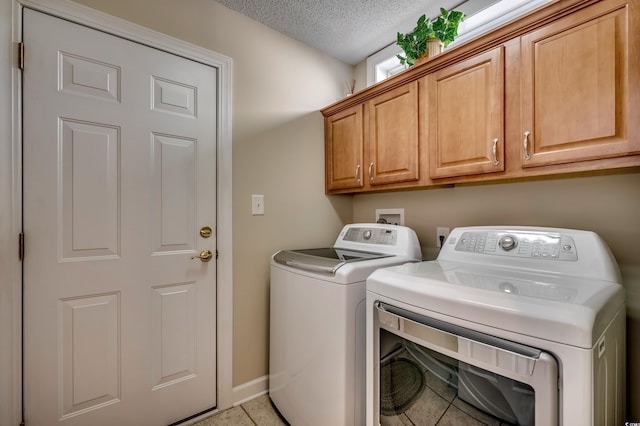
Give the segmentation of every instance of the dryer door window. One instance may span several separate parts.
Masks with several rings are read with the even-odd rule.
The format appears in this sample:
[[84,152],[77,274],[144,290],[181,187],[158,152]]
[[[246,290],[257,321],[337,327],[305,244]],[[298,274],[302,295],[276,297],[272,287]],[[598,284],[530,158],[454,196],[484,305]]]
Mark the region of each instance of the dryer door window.
[[558,425],[557,361],[549,354],[533,348],[420,315],[392,306],[379,303],[374,314],[376,327],[375,336],[379,357],[378,385],[375,391],[377,415],[380,425],[411,422],[415,424],[438,423],[458,425],[493,422],[531,426],[537,424]]

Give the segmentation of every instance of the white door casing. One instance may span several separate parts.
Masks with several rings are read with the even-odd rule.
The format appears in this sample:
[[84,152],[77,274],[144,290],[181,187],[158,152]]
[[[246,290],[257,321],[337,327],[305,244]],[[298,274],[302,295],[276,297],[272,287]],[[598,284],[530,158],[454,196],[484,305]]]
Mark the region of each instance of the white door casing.
[[[215,260],[207,263],[189,259],[205,247],[215,252],[217,97],[216,69],[28,10],[24,27],[27,49],[24,85],[24,226],[28,251],[24,262],[25,280],[25,396],[26,420],[38,424],[60,419],[69,424],[110,424],[169,423],[213,406],[216,400],[215,369]],[[206,240],[196,232],[203,226],[212,226],[215,235]]]

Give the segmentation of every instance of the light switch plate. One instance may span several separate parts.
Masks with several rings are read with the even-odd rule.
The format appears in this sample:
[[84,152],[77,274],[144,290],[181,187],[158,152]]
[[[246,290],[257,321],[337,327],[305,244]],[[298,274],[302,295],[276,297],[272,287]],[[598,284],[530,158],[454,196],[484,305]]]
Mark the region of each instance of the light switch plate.
[[264,195],[252,195],[252,215],[264,215]]

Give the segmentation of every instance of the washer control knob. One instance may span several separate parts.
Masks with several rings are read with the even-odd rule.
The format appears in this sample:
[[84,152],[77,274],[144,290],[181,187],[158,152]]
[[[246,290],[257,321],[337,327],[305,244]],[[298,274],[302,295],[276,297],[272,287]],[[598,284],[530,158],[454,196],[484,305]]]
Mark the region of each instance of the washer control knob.
[[508,235],[503,237],[499,240],[498,244],[503,250],[508,251],[512,250],[513,249],[517,246],[517,240],[513,237]]
[[372,235],[372,231],[370,230],[365,230],[363,234],[363,238],[366,240],[368,240],[370,239]]

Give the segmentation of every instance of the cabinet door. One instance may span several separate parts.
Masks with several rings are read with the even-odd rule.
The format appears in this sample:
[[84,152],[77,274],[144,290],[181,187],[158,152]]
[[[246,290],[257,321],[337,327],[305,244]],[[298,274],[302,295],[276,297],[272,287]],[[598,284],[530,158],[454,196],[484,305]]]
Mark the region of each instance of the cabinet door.
[[634,148],[629,140],[629,95],[629,77],[628,8],[621,2],[615,0],[601,2],[544,27],[522,37],[522,134],[521,159],[524,167],[574,162],[586,160],[621,156],[638,149],[637,136]]
[[427,76],[428,91],[429,151],[429,170],[432,179],[504,171],[504,58],[503,47],[499,47],[435,72]]
[[373,98],[367,104],[369,131],[367,137],[368,149],[367,178],[371,186],[402,182],[414,181],[419,179],[419,154],[418,119],[418,83],[415,81]]
[[362,187],[364,138],[363,125],[363,105],[357,105],[325,118],[325,165],[326,187],[327,191]]

